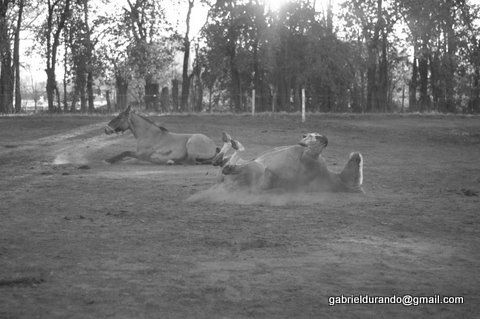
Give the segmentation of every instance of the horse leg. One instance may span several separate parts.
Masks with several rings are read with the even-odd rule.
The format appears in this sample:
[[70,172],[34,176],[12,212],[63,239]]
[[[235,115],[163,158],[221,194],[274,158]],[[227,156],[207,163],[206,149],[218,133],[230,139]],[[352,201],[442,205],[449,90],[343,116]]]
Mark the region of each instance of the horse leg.
[[231,165],[223,168],[222,172],[224,176],[231,175],[231,178],[233,178],[239,186],[246,186],[252,191],[262,190],[270,187],[270,180],[268,179],[271,175],[268,175],[267,180],[265,180],[265,169],[263,165],[259,163],[253,161],[246,164],[240,165]]
[[180,164],[180,162],[176,160],[174,154],[172,154],[172,150],[156,150],[156,151],[150,154],[146,154],[145,156],[146,160],[152,162],[150,163],[165,165],[171,165]]
[[110,158],[105,161],[111,164],[113,164],[124,159],[126,157],[138,158],[137,154],[135,152],[131,151],[125,151],[120,154]]
[[[208,164],[208,165],[212,164],[215,166],[219,166],[214,164],[216,163],[213,162],[214,159],[220,151],[220,148],[216,147],[215,150],[215,155],[211,157],[207,158],[196,158],[195,161],[196,164],[201,164],[203,165]],[[226,163],[225,161],[224,163]],[[228,159],[227,160],[228,162]]]
[[199,164],[203,165],[208,164],[213,164],[213,159],[214,157],[206,159],[201,159],[199,158],[195,159],[195,164]]
[[196,165],[197,163],[196,159],[192,157],[187,154],[187,156],[182,162],[182,164],[187,165]]
[[350,154],[349,159],[347,163],[342,171],[339,175],[340,180],[351,190],[361,190],[361,186],[363,181],[363,159],[360,153],[355,152]]
[[239,174],[244,170],[246,166],[244,165],[227,165],[222,168],[222,174],[227,175],[235,175]]
[[265,190],[270,189],[274,187],[274,180],[275,176],[269,169],[265,169],[262,175],[261,174],[260,184],[259,186],[261,190]]

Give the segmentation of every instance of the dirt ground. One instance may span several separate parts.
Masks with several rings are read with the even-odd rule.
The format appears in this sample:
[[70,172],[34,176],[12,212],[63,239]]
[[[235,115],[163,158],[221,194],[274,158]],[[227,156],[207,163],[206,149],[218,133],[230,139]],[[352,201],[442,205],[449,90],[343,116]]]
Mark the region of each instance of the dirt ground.
[[[254,118],[246,115],[152,117],[173,132],[203,132],[220,144],[221,131],[225,130],[242,142],[248,158],[275,146],[295,144],[301,133],[315,131],[327,136],[330,142],[324,154],[330,168],[340,170],[352,150],[364,155],[364,194],[285,194],[266,196],[258,194],[239,198],[232,195],[214,198],[197,196],[217,183],[218,170],[210,166],[160,166],[132,161],[109,165],[102,160],[136,146],[132,134],[105,136],[102,128],[112,116],[44,116],[0,118],[0,318],[441,318],[478,318],[480,311],[480,117],[445,116],[323,115],[310,116],[303,125],[297,115],[261,115]],[[419,306],[354,304],[329,306],[328,296],[372,295],[373,296],[409,295],[416,296],[464,296],[464,304],[432,304]]]

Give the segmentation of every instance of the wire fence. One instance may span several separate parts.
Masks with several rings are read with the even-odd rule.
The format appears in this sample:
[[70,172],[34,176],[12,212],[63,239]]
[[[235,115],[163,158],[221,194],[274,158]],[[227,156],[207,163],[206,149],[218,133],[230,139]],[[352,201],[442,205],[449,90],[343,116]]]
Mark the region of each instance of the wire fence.
[[[129,105],[148,112],[165,113],[223,113],[227,112],[238,113],[249,113],[253,116],[258,113],[269,112],[282,112],[291,113],[300,112],[305,122],[307,113],[323,112],[344,113],[364,113],[364,109],[359,110],[349,104],[342,105],[336,104],[332,106],[326,97],[316,97],[316,103],[307,90],[303,89],[296,96],[289,94],[286,98],[255,90],[251,90],[232,96],[227,90],[212,92],[205,90],[200,94],[190,94],[185,104],[182,102],[180,93],[176,96],[170,92],[164,90],[159,94],[146,94],[135,96],[130,93],[124,94],[119,94],[111,90],[107,99],[107,94],[96,94],[95,97],[93,110],[88,108],[88,102],[82,106],[79,100],[75,102],[69,97],[64,105],[64,97],[60,95],[60,106],[57,97],[53,102],[53,109],[49,111],[48,102],[44,94],[39,94],[34,98],[28,94],[22,99],[20,112],[31,113],[51,111],[58,112],[96,112],[107,113],[121,111]],[[17,113],[14,96],[7,94],[0,94],[0,114]],[[398,113],[409,112],[409,108],[403,106],[386,113]],[[472,108],[472,110],[461,110],[456,113],[477,114],[479,110]]]

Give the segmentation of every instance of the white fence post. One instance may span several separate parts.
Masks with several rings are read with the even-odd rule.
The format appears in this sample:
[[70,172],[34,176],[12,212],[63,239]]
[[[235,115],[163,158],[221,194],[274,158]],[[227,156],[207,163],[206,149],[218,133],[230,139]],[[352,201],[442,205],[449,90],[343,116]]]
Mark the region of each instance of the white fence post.
[[253,89],[252,92],[252,107],[251,112],[253,117],[255,114],[255,89]]
[[305,122],[305,90],[306,89],[302,88],[302,122]]

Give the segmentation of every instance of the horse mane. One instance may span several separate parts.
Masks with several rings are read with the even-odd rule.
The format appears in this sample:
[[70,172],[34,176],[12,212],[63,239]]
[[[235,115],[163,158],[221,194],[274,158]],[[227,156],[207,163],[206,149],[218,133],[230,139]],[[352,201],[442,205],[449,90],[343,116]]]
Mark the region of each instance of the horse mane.
[[167,129],[166,128],[159,125],[150,119],[145,115],[141,114],[137,112],[133,112],[137,115],[146,121],[153,125],[157,127],[161,130],[165,132],[166,132],[169,130]]

